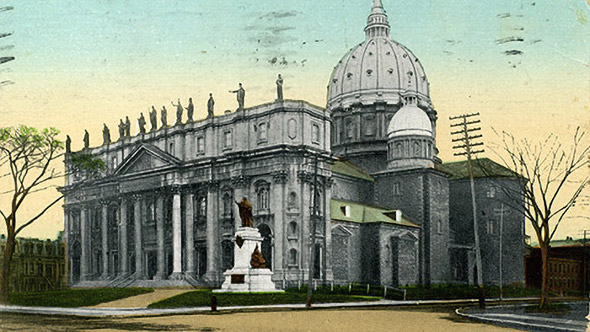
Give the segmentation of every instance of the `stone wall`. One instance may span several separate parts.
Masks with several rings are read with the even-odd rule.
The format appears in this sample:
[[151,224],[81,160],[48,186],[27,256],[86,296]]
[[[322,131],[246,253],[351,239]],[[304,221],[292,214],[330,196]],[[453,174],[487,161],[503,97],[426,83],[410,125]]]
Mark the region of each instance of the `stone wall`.
[[[475,186],[480,242],[482,258],[484,283],[489,284],[499,284],[500,280],[499,266],[500,262],[499,250],[500,246],[500,223],[502,207],[502,202],[508,200],[501,187],[510,188],[517,191],[519,183],[515,179],[487,178],[479,178],[475,180]],[[524,216],[509,206],[522,206],[522,202],[511,201],[504,204],[502,239],[503,267],[503,284],[518,283],[524,283],[524,257],[526,248],[524,240]],[[450,180],[450,212],[451,227],[455,243],[473,244],[473,221],[470,183],[469,179]]]

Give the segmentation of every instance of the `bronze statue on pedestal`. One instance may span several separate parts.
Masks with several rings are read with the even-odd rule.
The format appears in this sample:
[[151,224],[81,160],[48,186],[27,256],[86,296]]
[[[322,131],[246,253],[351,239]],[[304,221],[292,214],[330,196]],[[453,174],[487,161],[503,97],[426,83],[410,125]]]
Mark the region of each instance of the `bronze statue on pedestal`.
[[242,223],[242,227],[253,227],[253,223],[252,206],[248,199],[244,197],[243,196],[240,202],[234,202],[238,205],[239,213]]

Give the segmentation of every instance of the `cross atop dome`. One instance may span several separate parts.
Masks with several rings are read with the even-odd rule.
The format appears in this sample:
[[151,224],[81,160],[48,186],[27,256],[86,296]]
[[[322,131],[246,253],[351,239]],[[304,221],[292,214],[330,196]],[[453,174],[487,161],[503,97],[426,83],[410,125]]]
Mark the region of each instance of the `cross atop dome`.
[[389,37],[390,25],[389,27],[388,19],[386,14],[381,0],[374,0],[373,3],[371,13],[367,20],[367,25],[364,30],[366,35],[367,39],[375,37]]

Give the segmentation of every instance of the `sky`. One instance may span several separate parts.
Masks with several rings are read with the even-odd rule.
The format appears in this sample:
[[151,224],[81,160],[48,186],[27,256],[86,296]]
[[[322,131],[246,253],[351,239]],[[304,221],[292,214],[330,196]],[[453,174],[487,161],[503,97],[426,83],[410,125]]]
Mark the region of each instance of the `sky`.
[[[246,91],[246,107],[274,100],[276,75],[282,73],[285,98],[305,100],[325,107],[328,81],[333,68],[348,50],[364,40],[364,29],[372,0],[227,1],[211,0],[188,1],[74,0],[49,1],[13,0],[5,4],[15,9],[0,12],[0,33],[13,33],[0,39],[0,56],[14,56],[16,60],[0,65],[0,127],[24,124],[39,127],[56,127],[73,138],[73,150],[81,148],[84,129],[89,130],[91,147],[100,144],[102,125],[106,122],[114,136],[118,122],[127,115],[132,119],[132,133],[137,132],[136,119],[153,105],[158,109],[179,98],[184,102],[191,96],[195,102],[195,118],[205,118],[208,93],[215,96],[217,114],[236,107],[235,95],[227,93],[242,82]],[[536,142],[553,132],[566,142],[577,126],[590,130],[590,0],[535,1],[509,0],[485,1],[459,0],[402,1],[383,0],[389,18],[392,39],[406,46],[421,60],[430,84],[432,102],[438,113],[437,142],[443,161],[454,161],[450,141],[449,115],[480,112],[487,157],[494,157],[491,149],[498,140],[492,130],[504,130]],[[23,232],[23,236],[51,238],[63,227],[63,210],[57,205],[40,221]],[[560,228],[556,237],[580,237],[580,230],[590,229],[588,208],[580,205]],[[23,214],[32,214],[41,203],[58,194],[52,189],[35,197]],[[0,205],[5,206],[5,197],[0,196]]]

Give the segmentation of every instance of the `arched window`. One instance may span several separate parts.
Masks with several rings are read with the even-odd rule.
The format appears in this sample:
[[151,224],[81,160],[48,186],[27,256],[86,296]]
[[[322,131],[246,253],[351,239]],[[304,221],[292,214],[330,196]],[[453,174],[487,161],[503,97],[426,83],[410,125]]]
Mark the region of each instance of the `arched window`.
[[260,180],[262,181],[259,181],[255,184],[256,188],[257,199],[256,204],[256,209],[259,210],[265,210],[269,209],[270,204],[269,199],[270,201],[269,194],[269,188],[270,184],[267,182]]
[[[206,197],[202,196],[198,196],[195,198],[194,205],[194,211],[197,217],[198,218],[202,217],[206,217],[207,213],[207,204]],[[224,197],[224,214],[225,212],[225,195]]]
[[231,215],[231,211],[232,207],[231,203],[231,198],[229,193],[225,193],[223,196],[223,213],[226,217]]
[[401,157],[403,153],[403,146],[401,142],[398,142],[396,145],[395,151],[396,157]]
[[[315,211],[316,215],[321,216],[323,215],[323,193],[320,187],[317,191],[317,196],[315,199],[316,209]],[[314,204],[314,199],[315,191],[312,185],[310,195],[311,199],[310,204],[310,209],[312,213],[314,212],[313,208]]]
[[148,208],[148,220],[151,222],[155,222],[155,205],[152,199],[149,203]]
[[289,197],[288,203],[289,207],[296,207],[297,205],[297,196],[296,192],[290,192]]
[[413,144],[413,151],[414,157],[420,157],[421,155],[421,146],[420,142],[416,141]]
[[294,221],[293,221],[289,223],[288,230],[288,237],[291,238],[297,238],[298,236],[298,230],[297,232],[298,227],[296,222]]
[[297,257],[298,253],[296,249],[293,248],[289,250],[288,257],[288,265],[291,267],[297,267],[298,263]]
[[349,138],[353,138],[354,132],[354,126],[352,120],[353,119],[348,118],[345,123],[346,133],[346,137]]
[[205,197],[201,197],[199,200],[199,215],[204,216],[206,216],[207,212],[207,204],[206,199]]
[[261,188],[258,193],[258,203],[259,209],[268,209],[269,205],[269,200],[268,189],[264,188]]

